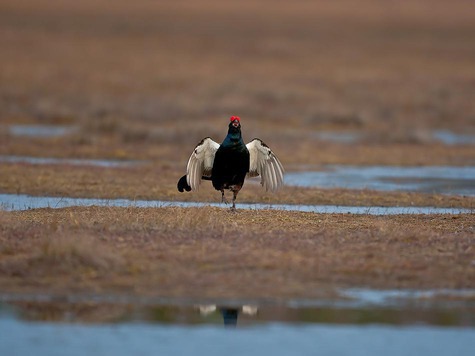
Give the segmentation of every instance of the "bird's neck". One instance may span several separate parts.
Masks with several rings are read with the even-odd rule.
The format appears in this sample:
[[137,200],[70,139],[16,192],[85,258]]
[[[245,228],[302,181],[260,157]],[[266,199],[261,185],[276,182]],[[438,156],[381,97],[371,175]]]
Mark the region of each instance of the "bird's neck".
[[241,131],[239,130],[231,130],[231,128],[228,132],[228,134],[226,137],[224,142],[230,144],[236,144],[240,142],[242,142],[242,138]]
[[238,141],[242,139],[242,136],[240,132],[236,132],[238,133],[228,133],[228,136],[230,140],[236,142],[234,141]]

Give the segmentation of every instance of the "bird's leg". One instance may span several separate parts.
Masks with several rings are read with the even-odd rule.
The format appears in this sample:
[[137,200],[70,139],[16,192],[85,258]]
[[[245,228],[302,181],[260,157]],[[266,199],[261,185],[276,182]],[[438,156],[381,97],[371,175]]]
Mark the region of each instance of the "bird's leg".
[[232,211],[236,211],[235,203],[237,196],[238,193],[241,187],[239,186],[234,186],[232,190],[233,194],[232,205],[231,209]]
[[228,204],[228,202],[225,197],[224,189],[221,189],[222,197],[222,203],[227,204]]
[[238,191],[233,190],[233,194],[232,205],[231,210],[235,211],[236,209],[235,205],[235,201],[237,196],[237,193]]

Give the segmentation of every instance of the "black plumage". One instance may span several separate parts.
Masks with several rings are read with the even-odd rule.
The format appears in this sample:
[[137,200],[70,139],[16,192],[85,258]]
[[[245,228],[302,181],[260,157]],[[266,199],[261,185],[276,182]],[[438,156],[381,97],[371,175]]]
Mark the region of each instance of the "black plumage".
[[222,196],[224,201],[224,189],[230,189],[233,193],[233,206],[237,194],[243,185],[246,175],[249,171],[250,156],[247,148],[242,139],[241,126],[238,120],[230,122],[227,136],[221,144],[216,152],[212,170],[211,179],[214,188],[222,192]]
[[283,168],[280,162],[267,145],[257,138],[246,145],[242,139],[240,118],[233,116],[230,120],[227,136],[220,145],[208,137],[204,139],[197,145],[188,162],[187,169],[187,174],[179,179],[177,186],[179,192],[197,190],[202,179],[211,180],[214,188],[222,193],[222,201],[225,202],[224,190],[229,188],[233,193],[232,209],[234,209],[237,195],[244,183],[246,175],[253,176],[261,175],[261,184],[267,189],[275,190],[283,184]]

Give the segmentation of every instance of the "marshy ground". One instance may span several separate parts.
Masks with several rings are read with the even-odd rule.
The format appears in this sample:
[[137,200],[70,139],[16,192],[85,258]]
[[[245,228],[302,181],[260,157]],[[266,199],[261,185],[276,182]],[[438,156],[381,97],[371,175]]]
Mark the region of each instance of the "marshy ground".
[[[185,2],[131,2],[86,1],[55,4],[43,0],[34,2],[2,1],[0,10],[0,156],[139,160],[144,164],[117,168],[0,162],[0,192],[42,196],[147,199],[182,201],[218,201],[220,194],[205,183],[199,193],[179,194],[175,188],[193,148],[205,135],[220,141],[225,135],[228,116],[241,115],[245,141],[260,137],[275,151],[288,171],[327,165],[475,166],[475,147],[471,144],[447,145],[431,138],[437,129],[474,136],[475,100],[475,16],[468,1],[433,1],[429,10],[423,1],[398,3],[362,1],[357,9],[348,2],[293,2],[275,6],[273,1],[226,3],[215,1]],[[267,210],[230,212],[225,208],[77,208],[0,212],[0,280],[3,292],[119,293],[206,297],[315,297],[339,287],[412,288],[475,288],[474,214],[385,217],[297,213]],[[410,192],[386,192],[287,187],[275,195],[264,193],[257,184],[246,183],[236,202],[395,206],[475,207],[475,197]],[[11,124],[60,125],[75,128],[63,136],[44,137],[16,136],[7,129]],[[361,138],[351,143],[316,139],[315,132],[359,134]]]

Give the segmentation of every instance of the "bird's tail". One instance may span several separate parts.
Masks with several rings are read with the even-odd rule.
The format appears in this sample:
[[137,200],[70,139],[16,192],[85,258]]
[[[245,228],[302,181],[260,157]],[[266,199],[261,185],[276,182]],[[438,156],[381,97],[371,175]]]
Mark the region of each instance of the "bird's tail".
[[187,192],[191,191],[191,187],[187,182],[186,175],[184,175],[184,176],[180,178],[177,184],[177,187],[178,191],[183,192],[186,190]]

